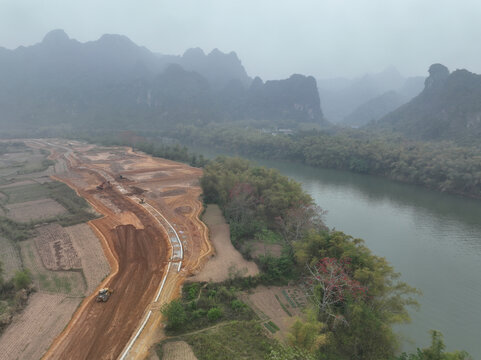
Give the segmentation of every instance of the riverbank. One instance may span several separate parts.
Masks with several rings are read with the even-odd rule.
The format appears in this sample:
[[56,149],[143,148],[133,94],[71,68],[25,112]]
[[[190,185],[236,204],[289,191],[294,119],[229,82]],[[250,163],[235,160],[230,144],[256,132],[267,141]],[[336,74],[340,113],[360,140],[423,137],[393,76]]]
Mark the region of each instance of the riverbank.
[[[411,323],[394,327],[402,339],[402,351],[414,351],[417,346],[430,343],[429,329],[437,329],[444,333],[447,350],[464,349],[475,358],[481,358],[481,348],[478,337],[481,313],[481,280],[478,275],[481,271],[481,201],[428,190],[418,186],[390,181],[382,178],[335,170],[325,170],[285,161],[252,159],[259,165],[277,169],[283,174],[301,183],[304,190],[312,196],[318,205],[327,210],[325,221],[328,227],[342,230],[351,235],[365,239],[367,245],[374,253],[385,257],[402,275],[402,280],[424,292],[419,301],[421,305],[419,311],[411,310]],[[214,157],[221,154],[212,151],[208,152],[197,149],[207,157]],[[448,282],[450,291],[445,288]]]

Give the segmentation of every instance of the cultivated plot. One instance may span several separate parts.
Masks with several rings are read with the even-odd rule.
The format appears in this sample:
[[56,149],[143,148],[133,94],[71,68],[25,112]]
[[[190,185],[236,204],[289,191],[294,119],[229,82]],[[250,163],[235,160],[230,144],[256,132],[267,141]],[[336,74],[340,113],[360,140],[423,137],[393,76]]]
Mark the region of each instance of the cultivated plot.
[[8,218],[20,222],[24,222],[35,221],[45,219],[49,219],[57,216],[66,214],[67,210],[61,205],[53,199],[46,198],[42,199],[12,204],[4,206],[8,209]]
[[36,293],[30,296],[27,308],[17,317],[13,321],[0,338],[0,347],[1,351],[0,358],[3,360],[36,360],[40,359],[55,338],[69,320],[80,302],[81,298],[72,298],[62,294],[56,294]]
[[37,250],[35,240],[31,239],[20,242],[21,254],[25,268],[29,269],[33,275],[34,284],[39,291],[51,293],[61,293],[73,296],[83,296],[86,288],[85,282],[81,271],[52,271],[47,269],[43,264],[42,259]]
[[66,227],[65,230],[69,235],[76,250],[80,258],[83,271],[87,284],[86,294],[91,294],[100,283],[110,272],[110,267],[106,258],[98,237],[93,232],[89,225],[85,224],[80,224],[69,227]]
[[197,360],[197,358],[194,354],[189,344],[184,341],[171,341],[163,344],[162,348],[163,354],[162,360]]
[[6,238],[0,237],[0,260],[4,272],[3,275],[4,280],[7,281],[13,277],[16,271],[21,270],[22,265],[20,257],[19,248],[14,242]]

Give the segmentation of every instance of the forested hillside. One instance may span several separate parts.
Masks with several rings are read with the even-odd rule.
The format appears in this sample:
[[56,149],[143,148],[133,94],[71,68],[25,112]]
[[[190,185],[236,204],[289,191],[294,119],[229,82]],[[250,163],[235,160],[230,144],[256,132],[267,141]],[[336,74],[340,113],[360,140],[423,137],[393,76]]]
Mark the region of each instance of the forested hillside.
[[409,138],[419,140],[452,140],[465,144],[479,143],[481,132],[481,76],[462,69],[449,72],[448,68],[440,64],[434,64],[429,69],[429,76],[426,80],[424,90],[415,98],[370,126],[370,129],[378,129],[398,132]]

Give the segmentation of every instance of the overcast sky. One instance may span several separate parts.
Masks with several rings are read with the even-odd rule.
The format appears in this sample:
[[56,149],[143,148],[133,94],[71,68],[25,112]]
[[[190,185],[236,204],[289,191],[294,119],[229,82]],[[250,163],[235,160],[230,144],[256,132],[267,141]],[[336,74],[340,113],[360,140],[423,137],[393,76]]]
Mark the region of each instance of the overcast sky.
[[390,65],[396,66],[404,75],[425,75],[429,65],[436,62],[443,63],[451,69],[462,68],[481,73],[481,1],[477,0],[220,0],[75,0],[0,0],[0,46],[14,48],[39,42],[48,31],[58,28],[64,29],[70,37],[83,42],[96,39],[105,33],[122,34],[156,52],[167,54],[182,54],[188,47],[200,47],[208,52],[217,47],[223,52],[236,51],[250,76],[260,75],[263,79],[284,78],[295,72],[326,78],[341,76],[354,77],[367,72],[378,72]]

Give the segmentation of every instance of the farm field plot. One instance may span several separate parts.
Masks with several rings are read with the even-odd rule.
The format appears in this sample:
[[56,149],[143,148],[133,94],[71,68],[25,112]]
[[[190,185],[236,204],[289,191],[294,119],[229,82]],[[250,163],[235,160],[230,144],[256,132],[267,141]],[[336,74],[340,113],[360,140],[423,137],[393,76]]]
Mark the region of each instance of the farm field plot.
[[48,190],[43,186],[39,184],[32,184],[30,185],[26,185],[14,186],[2,189],[1,192],[8,196],[8,204],[13,204],[42,199],[48,197]]
[[27,222],[32,220],[34,221],[36,220],[47,219],[67,213],[67,210],[60,204],[54,200],[49,198],[36,200],[23,202],[19,203],[9,204],[5,206],[8,210],[7,218],[8,217],[13,220],[20,222]]
[[17,248],[14,243],[10,240],[2,237],[0,237],[0,261],[2,265],[4,272],[3,276],[6,281],[12,278],[16,271],[21,269],[21,261],[19,252]]
[[49,224],[49,225],[38,227],[36,230],[38,234],[34,239],[36,247],[45,268],[49,270],[64,270],[81,269],[81,262],[77,253],[67,232],[59,224]]
[[33,281],[36,287],[40,291],[52,293],[59,293],[68,294],[72,296],[83,296],[86,288],[85,282],[81,272],[79,271],[51,271],[46,269],[43,264],[40,255],[38,254],[34,240],[32,239],[20,242],[21,252],[22,259],[25,267],[30,270],[34,277]]
[[22,181],[17,181],[13,183],[10,183],[3,185],[0,186],[0,190],[13,187],[27,185],[32,185],[36,184],[36,182],[32,180],[20,180]]
[[167,342],[163,344],[162,348],[163,352],[163,356],[161,360],[197,360],[197,358],[194,354],[189,344],[184,341],[170,341],[172,342]]
[[87,284],[86,294],[91,294],[100,283],[110,272],[110,266],[105,256],[99,240],[88,224],[78,224],[64,229],[69,235],[76,250],[81,260],[81,263]]
[[80,302],[81,298],[71,298],[61,294],[36,293],[30,296],[29,303],[25,311],[15,317],[12,324],[8,327],[0,338],[0,347],[1,351],[0,356],[1,360],[36,360],[40,359],[55,338],[62,330],[66,326],[75,310]]
[[[7,148],[13,153],[0,155],[0,194],[1,214],[14,221],[1,220],[9,226],[7,234],[15,236],[19,233],[32,234],[29,239],[15,243],[5,238],[0,238],[0,260],[3,265],[5,281],[10,279],[17,270],[25,269],[30,270],[36,291],[30,295],[27,306],[18,314],[14,316],[13,321],[3,332],[0,338],[0,359],[39,359],[51,345],[53,341],[67,325],[85,294],[87,277],[83,275],[82,264],[69,233],[58,224],[69,225],[95,218],[93,209],[89,207],[85,200],[77,196],[73,190],[63,183],[53,181],[50,176],[55,170],[52,160],[47,160],[48,151],[36,148],[27,148],[24,144]],[[92,292],[110,270],[103,257],[103,264],[90,272]],[[94,237],[100,256],[103,256],[103,250],[89,226],[85,225],[88,232],[81,231],[83,237]],[[34,226],[29,220],[51,222],[46,226]],[[69,170],[64,160],[60,167],[64,171]],[[0,142],[0,151],[4,143]]]
[[286,338],[290,328],[296,317],[301,317],[302,313],[299,305],[304,304],[305,298],[301,295],[299,290],[295,287],[281,287],[273,286],[269,287],[259,286],[250,292],[242,295],[242,300],[245,302],[256,312],[259,317],[267,322],[270,320],[281,330],[274,335]]
[[199,274],[188,279],[191,281],[207,281],[220,282],[227,279],[232,271],[238,272],[244,276],[255,275],[259,273],[257,265],[253,262],[245,260],[239,252],[234,247],[231,242],[230,237],[229,225],[225,221],[220,209],[217,205],[208,205],[203,217],[203,220],[207,225],[210,231],[210,238],[214,246],[216,253],[206,264]]

